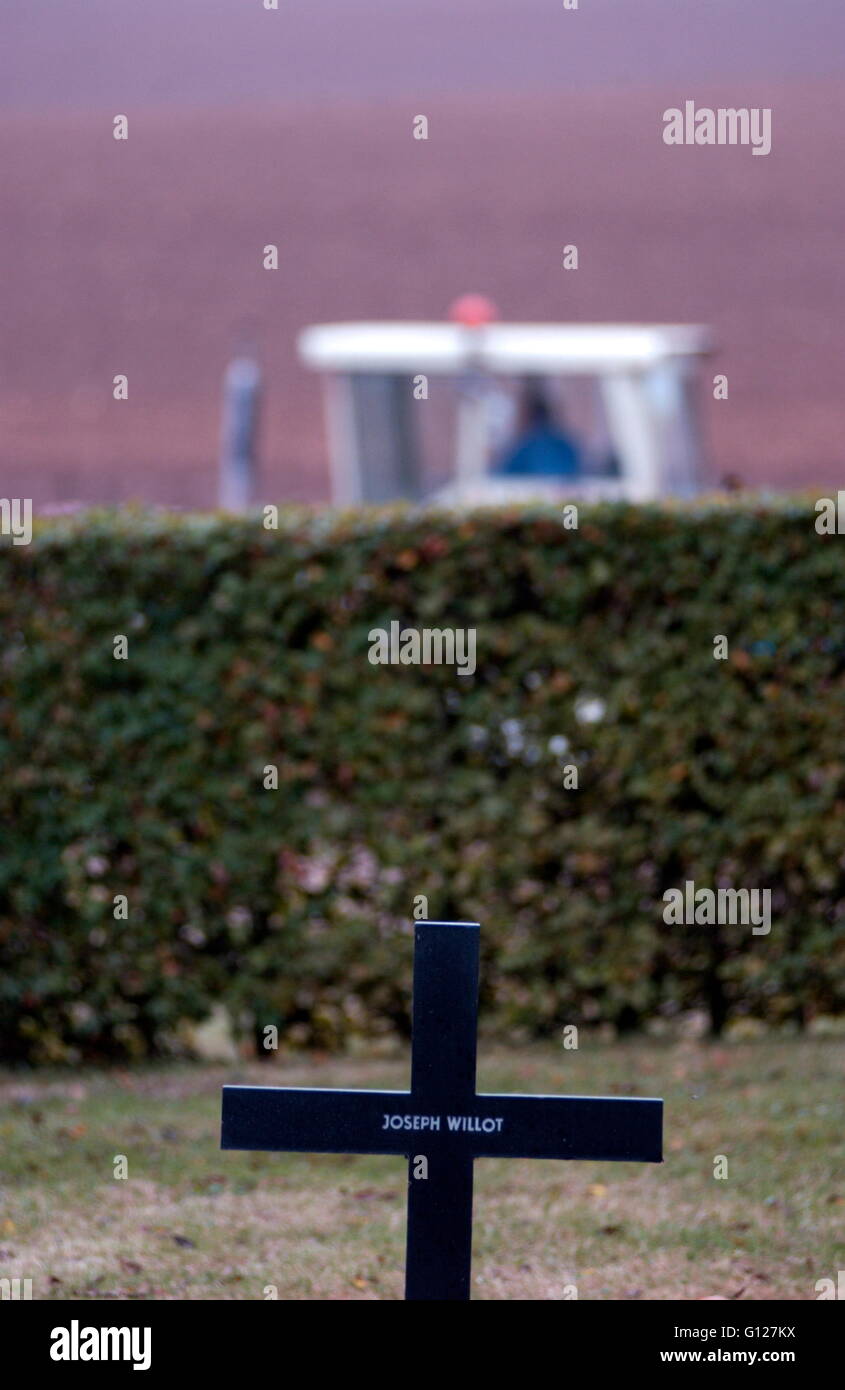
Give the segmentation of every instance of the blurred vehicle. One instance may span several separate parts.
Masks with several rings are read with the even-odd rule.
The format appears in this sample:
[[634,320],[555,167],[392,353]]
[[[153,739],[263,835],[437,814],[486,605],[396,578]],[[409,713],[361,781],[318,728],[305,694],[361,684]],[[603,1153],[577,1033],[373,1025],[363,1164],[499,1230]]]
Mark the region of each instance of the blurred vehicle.
[[[703,460],[695,406],[696,379],[704,356],[712,350],[709,331],[702,326],[668,325],[507,324],[496,321],[494,306],[481,296],[467,295],[453,305],[450,322],[361,322],[310,326],[298,337],[302,362],[323,374],[333,503],[337,505],[410,499],[461,505],[543,497],[646,501],[666,496],[692,496],[698,489]],[[451,440],[448,475],[435,480],[425,446],[427,404],[438,400],[447,407]],[[569,420],[572,405],[580,407],[580,428]],[[452,380],[446,393],[436,389],[443,378]]]

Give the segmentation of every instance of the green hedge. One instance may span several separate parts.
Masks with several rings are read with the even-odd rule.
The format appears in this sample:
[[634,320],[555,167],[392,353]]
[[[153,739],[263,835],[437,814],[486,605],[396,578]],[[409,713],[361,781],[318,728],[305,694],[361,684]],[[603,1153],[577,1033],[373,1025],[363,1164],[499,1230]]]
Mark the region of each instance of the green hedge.
[[[715,1030],[741,1014],[776,1022],[841,1011],[845,978],[845,539],[817,535],[811,501],[775,507],[585,508],[574,531],[551,509],[446,514],[417,511],[283,515],[276,531],[261,520],[99,513],[41,523],[30,546],[0,545],[0,606],[4,636],[0,682],[0,1048],[5,1059],[53,1060],[147,1055],[163,1047],[179,1019],[200,1018],[222,999],[247,1033],[276,1023],[285,1042],[336,1047],[354,1036],[408,1031],[412,903],[425,894],[430,918],[481,920],[485,1026],[516,1036],[608,1021],[623,1028],[692,1009],[708,1009]],[[772,889],[773,925],[767,937],[744,926],[664,926],[662,892],[685,882]],[[402,626],[477,629],[477,671],[369,664],[369,631]],[[561,763],[578,766],[579,789],[564,788]],[[730,660],[714,660],[715,635],[728,636]],[[114,895],[127,895],[129,921],[114,919]],[[114,659],[115,635],[128,637],[129,660]],[[279,789],[264,789],[265,766],[278,766]]]

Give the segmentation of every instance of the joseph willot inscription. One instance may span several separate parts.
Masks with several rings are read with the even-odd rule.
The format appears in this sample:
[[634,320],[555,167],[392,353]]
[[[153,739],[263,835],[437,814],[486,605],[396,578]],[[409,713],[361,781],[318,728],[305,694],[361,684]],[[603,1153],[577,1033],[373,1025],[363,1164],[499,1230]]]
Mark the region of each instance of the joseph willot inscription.
[[383,1129],[406,1129],[440,1131],[442,1118],[446,1119],[446,1126],[451,1132],[464,1131],[490,1133],[501,1131],[503,1123],[502,1117],[495,1118],[489,1117],[448,1115],[444,1117],[437,1115],[384,1114]]
[[[650,1099],[477,1094],[475,1089],[479,940],[478,924],[419,922],[415,925],[412,1074],[410,1092],[347,1091],[243,1086],[230,1086],[223,1089],[222,1145],[223,1149],[395,1154],[409,1159],[406,1290],[408,1300],[461,1300],[469,1298],[472,1227],[473,1162],[480,1157],[662,1161],[662,1100]],[[414,1175],[421,1148],[427,1160],[427,1177]]]

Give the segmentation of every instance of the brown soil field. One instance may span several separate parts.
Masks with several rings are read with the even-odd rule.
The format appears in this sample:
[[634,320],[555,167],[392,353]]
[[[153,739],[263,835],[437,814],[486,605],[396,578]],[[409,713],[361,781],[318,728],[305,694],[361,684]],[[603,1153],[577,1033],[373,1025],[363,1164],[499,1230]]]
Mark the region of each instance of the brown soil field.
[[[845,208],[842,168],[843,95],[840,82],[741,83],[741,104],[772,107],[773,151],[762,159],[746,148],[672,148],[662,144],[662,112],[692,94],[700,106],[740,105],[736,84],[642,89],[428,96],[361,101],[184,110],[132,107],[128,142],[112,140],[112,115],[122,109],[13,111],[0,130],[3,214],[0,244],[4,276],[0,338],[0,492],[47,502],[128,500],[201,507],[214,502],[220,377],[239,342],[254,342],[267,374],[262,440],[262,498],[319,500],[328,494],[318,382],[296,362],[295,334],[310,322],[361,318],[438,318],[456,292],[473,288],[492,293],[507,320],[706,322],[720,345],[711,370],[729,374],[729,401],[703,400],[713,482],[730,470],[755,486],[831,488],[840,482],[845,415],[839,337],[845,299],[839,244]],[[563,271],[560,248],[573,241],[580,247],[580,269]],[[412,140],[411,119],[422,110],[431,122],[428,142]],[[117,372],[129,375],[129,401],[113,402],[110,383]],[[271,241],[280,245],[280,270],[262,269],[262,248]]]

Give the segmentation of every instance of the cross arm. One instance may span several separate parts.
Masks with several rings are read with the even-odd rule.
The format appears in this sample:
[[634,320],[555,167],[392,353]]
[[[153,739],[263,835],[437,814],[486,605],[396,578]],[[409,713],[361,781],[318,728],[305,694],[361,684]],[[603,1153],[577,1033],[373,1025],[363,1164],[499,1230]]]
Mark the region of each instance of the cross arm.
[[658,1099],[477,1094],[462,1105],[424,1105],[408,1092],[229,1086],[223,1088],[222,1148],[251,1150],[388,1154],[433,1153],[447,1149],[470,1157],[581,1159],[660,1162],[662,1158],[662,1101]]
[[480,1094],[475,1097],[473,1112],[480,1129],[473,1134],[473,1152],[476,1157],[505,1157],[662,1162],[662,1100],[652,1098],[494,1095]]
[[419,1147],[420,1131],[385,1127],[386,1115],[407,1109],[409,1092],[238,1086],[224,1086],[223,1091],[221,1148],[225,1149],[278,1151],[389,1154],[407,1155]]

